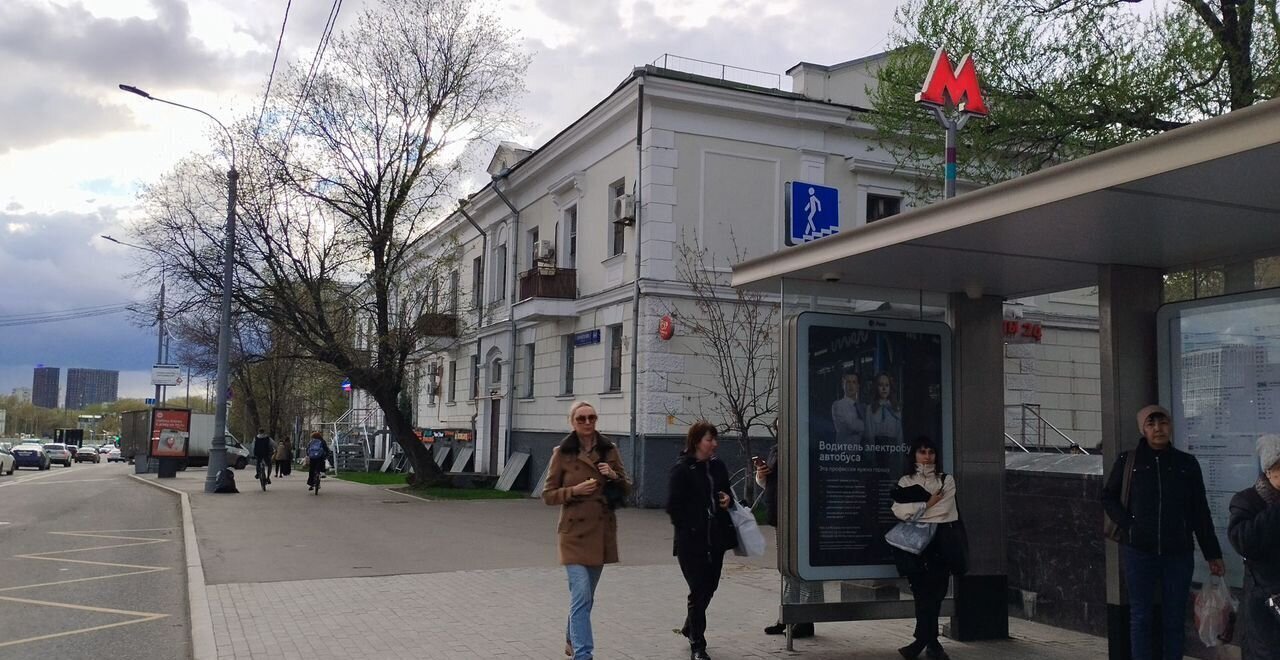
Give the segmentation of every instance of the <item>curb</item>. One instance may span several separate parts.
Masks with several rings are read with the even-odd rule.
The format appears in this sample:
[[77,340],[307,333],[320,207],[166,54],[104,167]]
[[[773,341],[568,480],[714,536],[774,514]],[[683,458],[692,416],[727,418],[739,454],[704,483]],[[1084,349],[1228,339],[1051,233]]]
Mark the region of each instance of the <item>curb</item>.
[[161,484],[153,480],[129,474],[130,478],[153,487],[178,495],[181,503],[183,537],[186,563],[192,650],[194,660],[216,660],[217,654],[203,568],[196,537],[188,494],[184,492]]

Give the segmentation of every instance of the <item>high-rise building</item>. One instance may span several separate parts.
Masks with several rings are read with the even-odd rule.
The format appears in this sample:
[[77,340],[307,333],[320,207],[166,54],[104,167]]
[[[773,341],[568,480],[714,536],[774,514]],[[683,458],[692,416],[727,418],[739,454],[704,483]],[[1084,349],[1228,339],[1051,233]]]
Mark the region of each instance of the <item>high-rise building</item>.
[[32,404],[37,407],[54,409],[58,408],[58,401],[60,374],[60,368],[52,367],[37,366],[34,370],[32,393]]
[[119,372],[111,370],[68,368],[65,408],[69,410],[78,410],[94,404],[113,402],[117,400]]
[[30,403],[32,400],[32,389],[28,387],[20,387],[12,389],[12,396],[16,397],[18,403]]

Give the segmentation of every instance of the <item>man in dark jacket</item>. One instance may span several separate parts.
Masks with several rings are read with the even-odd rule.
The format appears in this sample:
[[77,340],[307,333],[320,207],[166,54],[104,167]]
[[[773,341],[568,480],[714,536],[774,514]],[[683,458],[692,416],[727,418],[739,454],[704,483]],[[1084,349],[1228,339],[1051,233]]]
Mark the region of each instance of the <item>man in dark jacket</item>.
[[1130,602],[1130,639],[1132,660],[1154,660],[1151,631],[1156,590],[1160,589],[1162,617],[1162,658],[1183,659],[1185,615],[1193,569],[1194,536],[1213,575],[1224,574],[1221,551],[1211,518],[1201,470],[1195,457],[1172,446],[1172,426],[1168,411],[1157,405],[1148,405],[1138,412],[1137,420],[1142,436],[1133,452],[1128,501],[1121,501],[1129,462],[1129,452],[1122,453],[1117,459],[1103,493],[1103,505],[1107,515],[1121,530],[1121,556]]
[[255,478],[261,478],[261,474],[264,470],[267,476],[266,483],[270,484],[270,472],[273,461],[273,457],[275,449],[275,443],[271,437],[264,428],[259,428],[253,444],[253,452],[257,465],[257,470],[255,474]]

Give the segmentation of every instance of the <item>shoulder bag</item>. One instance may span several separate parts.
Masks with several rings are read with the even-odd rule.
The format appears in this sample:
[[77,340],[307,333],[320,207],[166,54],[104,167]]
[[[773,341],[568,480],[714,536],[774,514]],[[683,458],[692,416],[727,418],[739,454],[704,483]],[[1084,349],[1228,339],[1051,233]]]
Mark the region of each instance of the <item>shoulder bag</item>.
[[[1132,477],[1134,469],[1136,450],[1128,452],[1124,465],[1125,472],[1122,479],[1121,505],[1127,510],[1129,505]],[[1104,513],[1104,520],[1103,533],[1106,538],[1116,542],[1121,542],[1124,530],[1114,521]]]

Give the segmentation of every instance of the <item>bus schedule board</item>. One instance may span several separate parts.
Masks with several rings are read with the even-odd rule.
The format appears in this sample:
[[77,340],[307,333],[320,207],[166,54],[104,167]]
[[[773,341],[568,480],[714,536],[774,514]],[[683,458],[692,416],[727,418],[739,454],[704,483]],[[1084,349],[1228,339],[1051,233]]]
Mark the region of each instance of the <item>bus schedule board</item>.
[[780,525],[784,533],[780,562],[787,574],[807,580],[897,578],[890,548],[882,537],[897,521],[891,513],[890,490],[905,471],[911,441],[925,435],[939,445],[943,470],[952,470],[952,333],[944,323],[808,312],[789,319],[784,350],[784,429],[780,442]]

